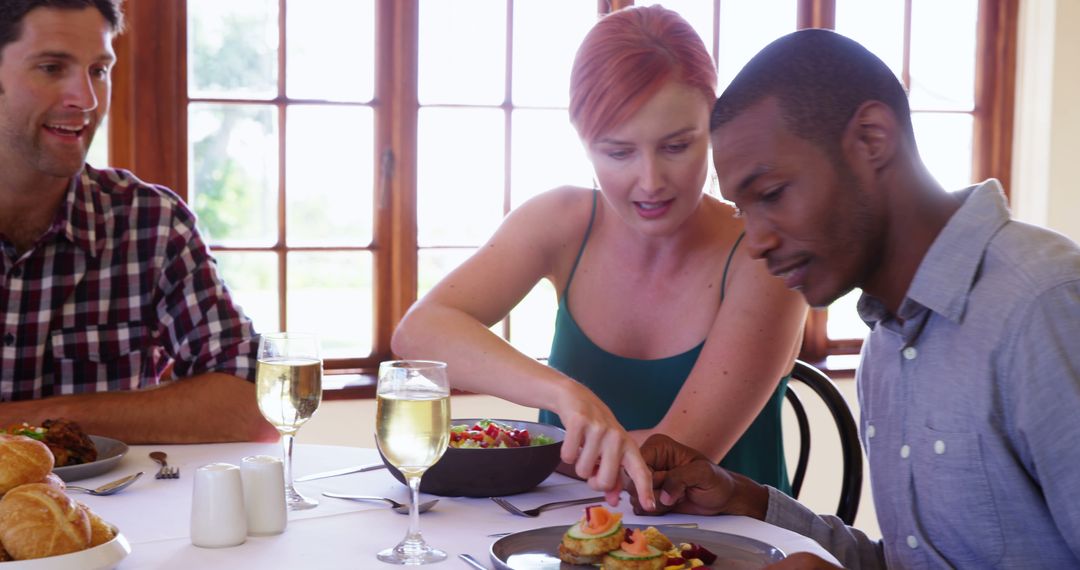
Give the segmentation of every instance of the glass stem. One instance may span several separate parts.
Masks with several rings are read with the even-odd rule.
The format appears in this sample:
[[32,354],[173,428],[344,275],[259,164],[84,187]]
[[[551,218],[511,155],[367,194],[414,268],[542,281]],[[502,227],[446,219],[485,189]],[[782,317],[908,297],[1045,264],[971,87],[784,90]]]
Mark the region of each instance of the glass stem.
[[409,517],[409,528],[408,533],[405,539],[405,543],[422,544],[423,540],[420,530],[419,523],[419,490],[421,477],[417,476],[408,476],[407,479],[411,492],[411,501]]
[[292,458],[294,439],[294,435],[291,433],[282,432],[282,440],[284,460],[284,464],[283,468],[285,484],[288,491],[292,491],[294,488],[293,484],[292,465]]

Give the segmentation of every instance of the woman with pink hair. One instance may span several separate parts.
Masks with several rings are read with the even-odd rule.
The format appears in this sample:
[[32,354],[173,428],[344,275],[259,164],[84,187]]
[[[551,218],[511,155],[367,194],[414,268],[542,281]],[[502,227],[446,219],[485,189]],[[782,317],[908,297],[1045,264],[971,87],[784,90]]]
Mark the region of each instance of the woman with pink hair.
[[[570,116],[595,170],[598,189],[561,187],[537,196],[511,213],[488,242],[412,307],[394,332],[393,350],[402,357],[419,356],[448,361],[452,386],[542,409],[541,420],[563,425],[567,433],[562,453],[573,472],[612,495],[621,489],[620,471],[625,468],[643,500],[651,497],[651,479],[637,448],[652,433],[663,433],[760,482],[784,489],[788,486],[780,433],[780,405],[787,375],[798,352],[807,306],[739,246],[744,227],[731,206],[704,192],[709,158],[709,115],[716,96],[716,68],[693,28],[675,12],[656,6],[621,9],[599,20],[581,44],[572,69]],[[548,366],[518,351],[490,331],[542,279],[550,280],[560,295],[555,333]]]

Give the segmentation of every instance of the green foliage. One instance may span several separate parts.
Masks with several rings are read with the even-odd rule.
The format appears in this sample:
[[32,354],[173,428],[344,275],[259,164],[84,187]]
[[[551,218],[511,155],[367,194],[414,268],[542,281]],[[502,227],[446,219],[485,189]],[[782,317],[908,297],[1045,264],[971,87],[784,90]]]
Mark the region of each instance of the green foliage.
[[[260,33],[267,29],[268,14],[257,12],[228,12],[222,16],[220,24],[212,26],[207,22],[199,22],[194,26],[191,53],[194,72],[192,80],[198,90],[228,93],[267,93],[272,96],[276,90],[277,64],[277,45],[260,41]],[[214,15],[204,14],[205,19],[212,19]]]
[[193,206],[199,216],[200,225],[213,241],[234,240],[252,240],[273,233],[266,230],[269,222],[259,197],[261,193],[260,182],[235,158],[227,152],[237,123],[252,121],[259,123],[268,131],[273,127],[264,123],[269,119],[268,113],[251,113],[242,108],[232,105],[214,106],[214,117],[220,121],[217,129],[203,139],[194,141],[193,148],[194,162],[193,177],[194,187]]
[[[203,138],[193,142],[193,206],[199,217],[201,227],[213,241],[256,239],[273,234],[265,229],[274,221],[265,219],[267,213],[260,205],[260,180],[246,169],[229,151],[236,126],[246,121],[254,121],[264,126],[264,132],[272,130],[270,113],[253,113],[239,105],[212,106],[219,122],[215,130]],[[255,12],[233,13],[223,15],[219,27],[196,21],[193,25],[191,52],[193,67],[192,81],[196,89],[231,93],[261,91],[268,85],[272,90],[276,75],[276,46],[258,42],[258,32],[266,28],[267,15]]]

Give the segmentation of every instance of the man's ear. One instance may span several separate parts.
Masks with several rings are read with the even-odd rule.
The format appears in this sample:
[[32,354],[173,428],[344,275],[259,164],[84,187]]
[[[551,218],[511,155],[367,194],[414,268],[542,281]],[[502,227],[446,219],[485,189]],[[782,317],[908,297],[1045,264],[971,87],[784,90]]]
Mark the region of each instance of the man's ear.
[[884,103],[872,100],[865,102],[856,109],[845,130],[843,138],[845,150],[851,159],[861,161],[867,164],[874,170],[878,170],[888,164],[899,150],[900,132],[896,117],[891,108]]

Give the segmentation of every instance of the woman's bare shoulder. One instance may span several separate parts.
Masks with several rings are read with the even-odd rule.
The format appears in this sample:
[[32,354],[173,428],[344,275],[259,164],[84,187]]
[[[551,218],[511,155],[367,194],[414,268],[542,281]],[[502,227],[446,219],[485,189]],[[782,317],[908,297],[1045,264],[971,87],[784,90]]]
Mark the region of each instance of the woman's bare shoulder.
[[584,237],[592,210],[593,190],[579,187],[563,186],[542,193],[529,199],[511,212],[507,217],[499,231],[488,244],[497,245],[501,242],[508,245],[510,250],[535,256],[545,267],[544,272],[550,277],[558,281],[568,271],[578,247]]
[[734,245],[744,230],[744,221],[737,216],[737,210],[729,203],[707,194],[702,199],[702,208],[706,215],[711,231],[718,241]]
[[541,193],[529,199],[516,209],[520,210],[527,208],[542,208],[547,209],[554,208],[563,209],[586,203],[591,204],[595,190],[576,186],[567,185],[554,188]]
[[594,190],[572,186],[562,186],[534,196],[513,210],[508,217],[508,222],[536,230],[555,237],[562,232],[570,231],[587,223],[591,213]]

